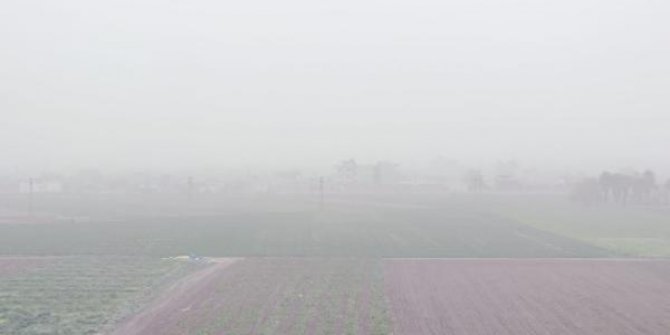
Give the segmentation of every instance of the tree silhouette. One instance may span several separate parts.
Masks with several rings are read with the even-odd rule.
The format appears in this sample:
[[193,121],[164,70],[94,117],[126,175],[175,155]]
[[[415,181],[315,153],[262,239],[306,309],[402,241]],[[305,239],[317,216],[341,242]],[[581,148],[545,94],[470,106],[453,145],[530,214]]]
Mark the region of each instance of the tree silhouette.
[[480,170],[469,170],[464,177],[464,181],[469,191],[477,192],[483,190],[485,186],[483,175]]

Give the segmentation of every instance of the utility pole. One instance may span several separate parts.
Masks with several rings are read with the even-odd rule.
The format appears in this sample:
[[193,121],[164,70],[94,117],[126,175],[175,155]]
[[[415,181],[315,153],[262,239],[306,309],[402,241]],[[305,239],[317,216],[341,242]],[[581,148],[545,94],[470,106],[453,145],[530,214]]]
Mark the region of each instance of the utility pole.
[[323,210],[324,206],[324,188],[325,181],[324,177],[320,177],[319,180],[319,205],[321,210]]
[[187,195],[189,200],[192,200],[193,194],[193,190],[194,186],[193,177],[191,176],[189,176],[187,182],[187,191],[188,195]]
[[28,212],[29,216],[32,216],[33,214],[33,195],[34,181],[32,177],[30,179],[29,177],[28,190]]

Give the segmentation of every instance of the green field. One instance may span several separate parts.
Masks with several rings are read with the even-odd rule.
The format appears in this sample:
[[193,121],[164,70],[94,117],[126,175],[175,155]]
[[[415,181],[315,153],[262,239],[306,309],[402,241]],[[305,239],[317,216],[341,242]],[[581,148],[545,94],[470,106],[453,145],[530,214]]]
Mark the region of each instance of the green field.
[[571,203],[565,199],[554,196],[535,197],[495,198],[489,199],[491,208],[495,208],[496,213],[515,222],[558,235],[573,239],[608,250],[614,253],[629,256],[652,257],[670,257],[670,208],[666,207],[604,206],[582,206]]
[[[42,210],[61,216],[55,224],[0,224],[0,255],[103,255],[168,256],[187,254],[224,257],[241,256],[277,256],[457,257],[670,257],[670,210],[663,208],[584,207],[568,202],[562,195],[535,195],[463,194],[458,195],[330,196],[322,210],[311,200],[285,197],[250,199],[220,198],[212,197],[190,202],[172,198],[146,198],[90,197],[77,207],[72,204],[75,199],[56,197],[39,199]],[[20,198],[5,201],[14,206],[20,205]]]
[[[97,334],[106,327],[111,327],[123,317],[132,313],[145,303],[166,284],[190,271],[194,265],[181,262],[151,258],[109,257],[66,257],[42,259],[42,263],[17,273],[0,273],[0,334],[27,335],[48,334],[52,335]],[[0,259],[0,264],[25,262],[31,260],[21,259]]]
[[459,200],[422,206],[402,206],[389,202],[383,204],[371,203],[333,205],[323,210],[307,209],[288,212],[259,211],[255,213],[241,212],[206,215],[139,215],[113,221],[69,222],[40,225],[0,225],[0,254],[49,255],[124,255],[167,256],[190,254],[225,257],[238,256],[318,256],[411,257],[604,257],[618,254],[589,244],[534,228],[496,213],[486,206],[476,205]]

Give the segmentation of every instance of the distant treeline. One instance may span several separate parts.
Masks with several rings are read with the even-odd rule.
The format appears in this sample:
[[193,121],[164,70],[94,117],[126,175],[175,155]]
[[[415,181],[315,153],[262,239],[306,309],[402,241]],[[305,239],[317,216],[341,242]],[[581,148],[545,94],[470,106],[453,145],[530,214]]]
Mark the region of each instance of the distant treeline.
[[614,173],[607,171],[602,172],[598,177],[587,178],[579,182],[574,185],[571,194],[571,198],[576,202],[588,205],[610,203],[622,205],[630,204],[647,205],[651,205],[668,204],[670,197],[670,179],[664,183],[659,183],[654,172],[649,169],[641,173],[640,172],[626,173]]

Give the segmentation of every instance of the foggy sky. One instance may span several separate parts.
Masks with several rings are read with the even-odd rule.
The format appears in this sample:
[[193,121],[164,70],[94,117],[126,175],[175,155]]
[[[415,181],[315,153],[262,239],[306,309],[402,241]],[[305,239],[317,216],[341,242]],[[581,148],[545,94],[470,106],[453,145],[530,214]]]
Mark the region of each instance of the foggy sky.
[[340,159],[422,161],[438,155],[471,162],[511,158],[547,165],[670,166],[670,101],[670,2],[657,0],[484,1],[480,0],[437,1],[354,0],[324,2],[301,0],[276,1],[150,0],[61,0],[57,1],[3,0],[0,9],[0,171],[28,169],[171,167],[329,165]]

